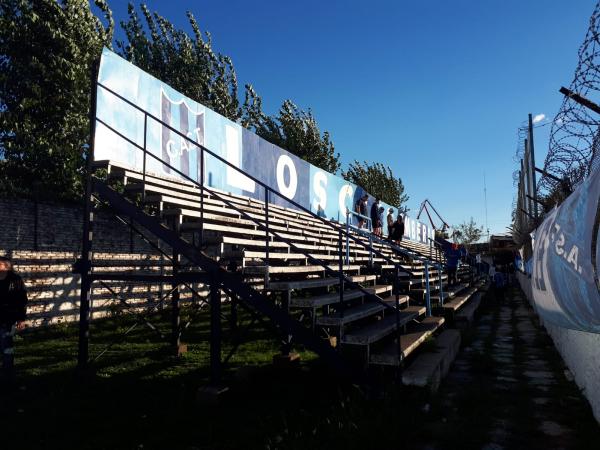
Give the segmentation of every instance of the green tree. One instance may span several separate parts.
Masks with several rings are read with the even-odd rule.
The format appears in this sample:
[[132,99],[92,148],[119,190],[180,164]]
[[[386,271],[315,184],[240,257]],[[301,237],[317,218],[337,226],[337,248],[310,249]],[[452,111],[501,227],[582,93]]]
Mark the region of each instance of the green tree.
[[129,4],[127,21],[120,23],[127,37],[127,41],[118,41],[117,46],[123,57],[170,85],[187,96],[254,131],[263,138],[326,170],[335,173],[341,165],[328,131],[321,134],[317,123],[311,111],[305,112],[289,100],[285,101],[276,116],[268,116],[262,110],[262,101],[251,85],[246,85],[244,106],[239,106],[237,77],[232,60],[227,56],[217,53],[213,50],[211,37],[208,32],[202,33],[198,24],[191,12],[186,13],[194,36],[189,36],[185,30],[177,29],[165,18],[150,11],[144,3],[140,7],[143,19],[138,14],[133,4]]
[[242,124],[256,132],[260,136],[272,143],[293,153],[304,160],[331,173],[337,173],[341,165],[339,153],[335,153],[335,146],[331,139],[329,132],[325,131],[322,134],[311,110],[305,111],[301,109],[289,99],[284,101],[276,116],[268,116],[262,112],[261,100],[251,86],[246,85],[246,97],[243,108]]
[[368,192],[383,201],[400,209],[408,201],[409,197],[406,193],[401,178],[395,177],[390,167],[379,163],[370,164],[367,162],[361,163],[356,160],[350,164],[347,171],[342,171],[342,175],[345,179],[362,187]]
[[92,13],[89,0],[3,0],[0,5],[0,191],[6,195],[29,195],[33,185],[38,195],[65,198],[77,198],[82,189],[82,168],[84,164],[86,144],[89,140],[90,66],[100,56],[102,47],[111,43],[113,24],[110,10],[104,0],[96,0],[96,4],[103,13],[106,25]]
[[452,235],[454,241],[463,245],[468,249],[470,245],[478,241],[482,237],[483,233],[483,227],[477,225],[472,216],[468,222],[464,222],[458,226],[454,227],[454,231]]
[[116,46],[123,57],[142,69],[168,84],[188,97],[201,103],[233,121],[238,121],[242,113],[239,103],[237,79],[232,60],[227,56],[215,52],[212,47],[211,35],[207,32],[203,33],[192,13],[188,11],[187,16],[193,33],[192,37],[184,30],[178,29],[168,20],[155,12],[151,12],[145,4],[139,5],[144,19],[141,19],[134,5],[130,3],[128,7],[128,19],[120,23],[127,39],[117,41]]

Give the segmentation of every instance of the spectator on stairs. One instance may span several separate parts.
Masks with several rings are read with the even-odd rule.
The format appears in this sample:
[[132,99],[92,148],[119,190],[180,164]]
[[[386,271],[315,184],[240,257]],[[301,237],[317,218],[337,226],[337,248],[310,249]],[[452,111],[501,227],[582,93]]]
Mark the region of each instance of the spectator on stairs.
[[359,198],[355,205],[355,212],[360,215],[358,218],[358,227],[360,230],[363,226],[365,222],[364,217],[359,217],[362,216],[366,216],[367,212],[367,210],[368,194],[364,194],[363,196]]
[[446,260],[446,267],[448,275],[448,286],[453,286],[457,284],[457,270],[459,262],[463,253],[457,244],[453,243],[447,248],[445,252]]
[[393,216],[394,210],[391,208],[389,208],[387,216],[387,224],[388,240],[392,240],[393,229],[394,225],[394,220]]
[[382,223],[380,219],[380,215],[379,211],[380,207],[380,200],[376,199],[374,203],[372,204],[370,214],[371,221],[373,229],[373,233],[377,236],[381,236]]
[[391,236],[391,240],[395,242],[399,246],[401,242],[403,237],[405,228],[403,218],[401,214],[398,214],[396,221],[393,225],[393,227]]
[[0,257],[0,350],[2,361],[2,369],[0,373],[0,388],[10,388],[15,379],[14,366],[14,348],[13,337],[17,329],[22,329],[26,314],[27,293],[23,281],[19,275],[14,272],[11,260],[5,257]]

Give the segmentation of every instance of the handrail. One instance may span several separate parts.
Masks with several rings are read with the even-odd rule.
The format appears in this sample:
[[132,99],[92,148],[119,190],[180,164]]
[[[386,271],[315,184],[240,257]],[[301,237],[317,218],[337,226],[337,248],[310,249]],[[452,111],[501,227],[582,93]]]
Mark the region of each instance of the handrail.
[[348,208],[346,208],[346,213],[347,219],[350,215],[366,220],[369,224],[369,225],[368,229],[371,230],[373,229],[372,224],[372,220],[370,217],[363,215],[351,210]]
[[[309,261],[324,268],[326,274],[340,277],[340,299],[341,311],[343,315],[343,287],[345,283],[360,290],[365,296],[383,305],[386,309],[395,311],[397,316],[399,312],[398,297],[396,303],[397,307],[393,307],[376,295],[369,292],[359,284],[353,281],[343,273],[343,268],[340,264],[341,271],[337,272],[329,267],[326,263],[313,256],[303,249],[298,247],[290,240],[283,237],[277,232],[270,230],[268,224],[268,205],[269,193],[273,192],[282,198],[320,220],[331,228],[339,230],[339,238],[340,256],[342,251],[341,238],[344,229],[324,220],[271,188],[267,185],[255,179],[257,183],[265,188],[265,224],[239,208],[232,202],[199,183],[149,151],[115,129],[97,116],[96,120],[123,139],[144,152],[144,161],[148,155],[165,165],[185,179],[201,188],[201,204],[203,200],[203,190],[206,189],[212,196],[228,205],[242,215],[255,223],[266,232],[266,253],[268,257],[269,247],[269,233],[287,244],[296,251],[305,255]],[[245,174],[241,169],[232,165],[183,134],[169,126],[176,133],[201,149],[201,156],[206,151],[243,174]],[[387,257],[380,252],[376,251],[381,257],[390,262],[396,267],[397,271],[401,270],[411,275],[412,273]],[[132,105],[146,114],[144,118],[144,129],[146,132],[146,118],[151,117],[160,123],[164,123],[134,104]],[[366,247],[364,243],[352,236],[352,239],[360,245]],[[120,98],[123,98],[99,83],[97,84],[113,93]],[[269,264],[267,259],[266,263],[267,273],[267,280]],[[128,103],[132,103],[126,99],[122,99]],[[143,143],[146,144],[146,138]]]
[[[200,188],[200,236],[201,246],[203,241],[204,189],[212,196],[255,223],[265,232],[265,260],[266,270],[265,283],[269,281],[269,236],[271,235],[288,244],[290,248],[305,255],[311,263],[321,266],[328,275],[339,277],[340,302],[339,303],[340,313],[343,317],[344,305],[344,287],[345,283],[361,291],[365,296],[383,305],[385,309],[395,311],[397,324],[399,321],[399,293],[395,288],[396,303],[394,307],[385,302],[377,295],[369,292],[358,283],[352,280],[344,274],[342,260],[342,242],[343,228],[323,218],[275,190],[266,184],[211,151],[191,138],[101,83],[95,84],[144,114],[144,127],[143,146],[124,135],[98,117],[96,111],[94,119],[135,147],[143,151],[143,175],[142,198],[145,199],[146,180],[146,161],[148,155],[172,170],[184,179],[189,181]],[[299,247],[290,240],[281,236],[277,231],[272,231],[269,226],[269,205],[271,192],[283,200],[339,233],[339,271],[332,270],[328,264]],[[217,160],[230,167],[264,188],[265,215],[264,222],[253,217],[241,209],[232,202],[204,185],[204,151]],[[152,153],[147,150],[147,139],[148,117],[187,141],[199,149],[200,157],[200,180],[195,180]],[[397,263],[378,250],[373,248],[373,234],[369,236],[370,242],[368,246],[358,238],[351,235],[349,225],[350,214],[347,214],[346,235],[346,252],[348,252],[350,239],[364,248],[369,248],[370,261],[372,265],[372,254],[375,253],[384,260],[392,264],[396,269],[396,277],[401,271],[413,276],[412,272]],[[427,314],[431,314],[428,261],[424,257],[426,270],[426,294]],[[352,211],[353,215],[362,217],[371,222],[370,218]],[[396,248],[396,252],[409,254],[405,250]],[[401,359],[401,350],[398,346],[398,358]],[[385,241],[386,246],[392,244]],[[385,242],[376,237],[381,243]]]
[[[201,156],[203,161],[203,153],[205,152],[253,181],[292,205],[301,211],[310,214],[313,218],[318,220],[337,231],[343,231],[343,227],[337,225],[333,222],[325,219],[321,217],[275,190],[263,182],[227,161],[221,157],[173,127],[114,91],[101,83],[96,84],[101,87],[160,124],[166,127],[201,150]],[[184,178],[203,189],[209,189],[203,184],[191,178],[153,154],[143,147],[118,131],[96,116],[96,120],[121,137],[131,144],[143,151],[145,156],[147,154],[176,172]],[[399,265],[379,251],[373,249],[376,254],[391,264]],[[367,245],[355,237],[351,236],[355,243],[356,243],[367,249]],[[401,266],[398,268],[411,275],[410,271]],[[201,175],[204,176],[204,168],[202,165]],[[144,131],[146,131],[146,120],[145,122]],[[144,145],[147,141],[144,137]]]

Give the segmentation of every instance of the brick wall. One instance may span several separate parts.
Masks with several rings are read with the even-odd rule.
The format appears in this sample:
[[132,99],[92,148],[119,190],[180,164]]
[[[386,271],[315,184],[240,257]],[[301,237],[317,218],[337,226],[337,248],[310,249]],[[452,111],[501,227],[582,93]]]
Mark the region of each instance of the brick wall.
[[[79,276],[71,272],[72,265],[79,256],[82,232],[82,206],[69,204],[36,203],[26,200],[0,199],[0,255],[6,255],[12,258],[17,272],[24,278],[29,294],[28,324],[32,326],[78,320]],[[110,212],[95,213],[94,228],[94,249],[93,260],[95,265],[105,265],[106,269],[133,272],[156,273],[169,273],[168,260],[114,217]],[[167,292],[170,286],[152,285],[138,283],[134,285],[116,282],[108,284],[113,289],[133,307],[143,308],[149,305],[154,306],[161,292]],[[114,299],[109,290],[96,283],[92,296],[93,317],[99,317],[114,313],[123,309],[122,303]],[[183,291],[182,299],[189,298],[189,291]]]

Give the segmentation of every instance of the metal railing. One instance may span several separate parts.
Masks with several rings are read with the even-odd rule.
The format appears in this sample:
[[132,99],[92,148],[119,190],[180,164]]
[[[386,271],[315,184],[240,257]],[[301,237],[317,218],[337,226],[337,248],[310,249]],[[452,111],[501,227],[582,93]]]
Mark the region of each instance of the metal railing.
[[[124,135],[99,117],[95,115],[95,120],[136,148],[143,152],[142,186],[142,200],[146,199],[147,158],[152,158],[171,170],[182,178],[200,189],[200,247],[204,241],[204,202],[205,192],[228,206],[245,218],[255,223],[265,234],[265,280],[268,287],[270,246],[271,236],[285,243],[292,249],[305,255],[311,263],[321,266],[328,275],[339,278],[340,299],[338,305],[342,318],[345,306],[344,297],[345,286],[348,285],[361,291],[364,296],[382,304],[386,310],[395,310],[397,323],[399,324],[399,295],[396,293],[396,306],[392,307],[375,294],[370,292],[344,274],[343,256],[343,240],[344,228],[315,214],[311,211],[280,193],[203,146],[191,138],[101,83],[97,83],[98,86],[144,114],[144,137],[141,145]],[[296,209],[310,215],[314,220],[319,221],[334,230],[338,232],[338,245],[339,251],[338,270],[334,270],[325,262],[312,255],[306,250],[297,246],[292,240],[286,238],[271,228],[269,221],[269,206],[272,193],[291,205]],[[206,155],[213,157],[218,161],[233,169],[263,188],[264,196],[264,217],[261,221],[249,214],[227,198],[205,186],[204,173]],[[148,150],[147,146],[148,118],[166,128],[199,149],[200,157],[200,180],[195,180]],[[362,240],[352,235],[347,228],[346,233],[346,248],[348,252],[350,240],[357,245],[369,250],[371,263],[373,254],[394,265],[397,278],[402,271],[412,277],[412,272],[403,267],[372,246],[372,237],[369,245],[365,244]],[[430,316],[430,307],[427,312]],[[427,293],[429,288],[427,280]]]

